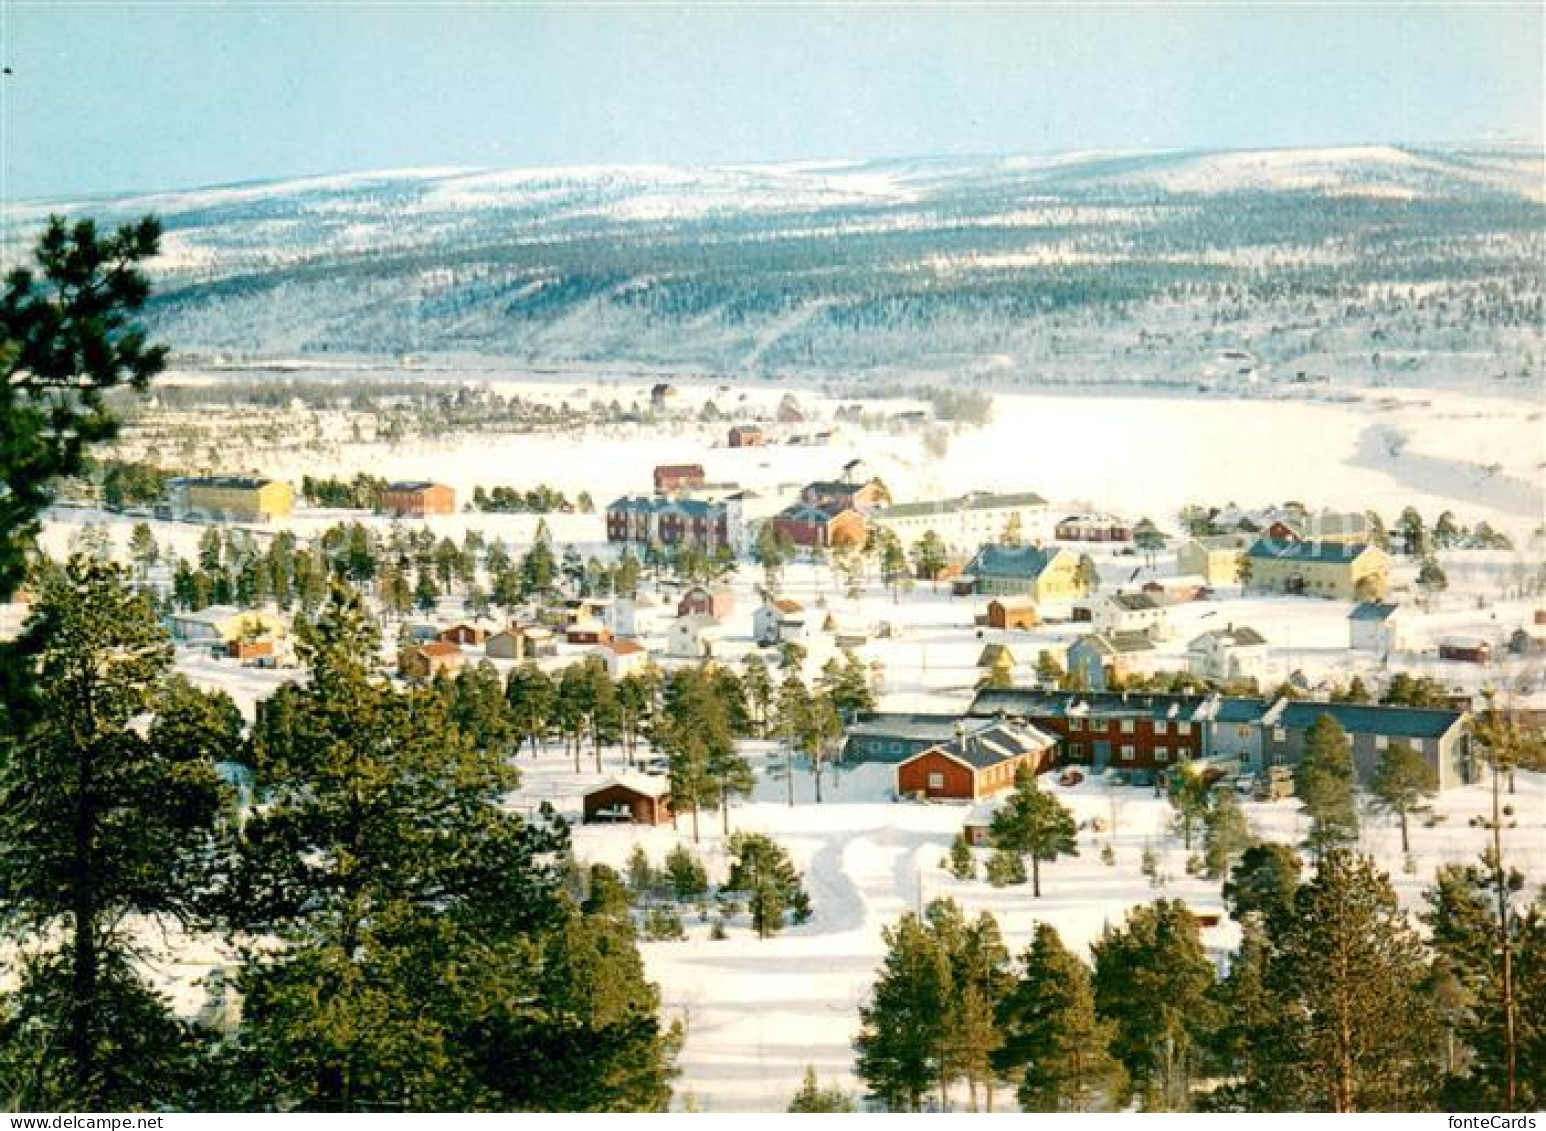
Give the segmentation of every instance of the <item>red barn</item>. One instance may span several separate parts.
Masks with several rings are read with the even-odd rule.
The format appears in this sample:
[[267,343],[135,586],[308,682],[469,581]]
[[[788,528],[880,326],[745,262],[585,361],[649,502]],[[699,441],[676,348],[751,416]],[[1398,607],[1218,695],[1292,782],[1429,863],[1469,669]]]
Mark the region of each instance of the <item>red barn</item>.
[[999,722],[924,750],[897,764],[897,794],[966,801],[975,801],[1012,788],[1017,771],[1023,766],[1036,774],[1052,765],[1056,740],[1036,728],[1006,721]]
[[669,784],[666,778],[634,774],[611,779],[586,793],[582,801],[585,824],[607,821],[626,821],[633,824],[658,825],[672,821],[672,813]]
[[429,482],[398,482],[389,484],[383,491],[381,505],[382,512],[401,517],[423,517],[427,515],[440,515],[455,513],[455,492],[450,486]]

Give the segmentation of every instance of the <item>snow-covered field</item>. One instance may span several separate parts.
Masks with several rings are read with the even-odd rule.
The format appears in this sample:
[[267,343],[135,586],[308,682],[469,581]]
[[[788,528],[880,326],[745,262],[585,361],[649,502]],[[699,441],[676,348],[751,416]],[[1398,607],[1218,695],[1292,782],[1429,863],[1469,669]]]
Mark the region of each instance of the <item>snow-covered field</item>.
[[[1173,531],[1175,510],[1187,503],[1259,505],[1295,498],[1310,506],[1379,510],[1389,521],[1411,503],[1430,521],[1446,508],[1467,524],[1484,519],[1515,537],[1516,552],[1467,551],[1441,555],[1452,586],[1414,625],[1420,651],[1390,662],[1459,688],[1533,688],[1520,702],[1542,701],[1541,666],[1513,659],[1486,667],[1437,661],[1431,645],[1443,633],[1473,633],[1499,642],[1540,603],[1503,596],[1520,572],[1539,565],[1546,441],[1539,403],[1458,393],[1381,391],[1347,403],[1308,399],[999,395],[988,427],[954,432],[945,460],[926,455],[920,435],[830,424],[837,402],[806,391],[799,398],[816,422],[783,433],[833,430],[831,442],[736,450],[724,446],[725,425],[688,420],[581,435],[492,435],[399,445],[343,444],[325,454],[251,450],[239,468],[289,477],[334,474],[440,479],[467,493],[475,484],[554,485],[572,497],[588,490],[600,506],[616,494],[648,492],[652,465],[701,461],[709,478],[766,491],[835,475],[848,459],[863,458],[901,501],[985,488],[1041,492],[1057,507],[1091,505],[1149,517]],[[881,927],[940,895],[997,915],[1016,952],[1043,918],[1080,948],[1133,905],[1160,895],[1138,869],[1145,846],[1160,853],[1164,893],[1206,910],[1220,907],[1219,884],[1185,876],[1183,850],[1166,833],[1167,805],[1146,791],[1086,783],[1062,792],[1081,820],[1113,823],[1114,866],[1099,859],[1107,836],[1081,832],[1080,856],[1047,869],[1041,901],[1024,889],[954,881],[939,865],[966,809],[891,801],[892,771],[875,765],[842,772],[816,806],[808,770],[797,770],[797,804],[787,805],[782,753],[758,742],[747,748],[760,773],[754,798],[733,810],[733,826],[772,833],[805,871],[815,917],[764,943],[740,925],[724,941],[710,941],[708,923],[688,919],[689,941],[643,946],[669,1014],[688,1023],[678,1096],[713,1111],[782,1109],[809,1063],[828,1081],[855,1090],[850,1043],[882,953]],[[801,564],[788,569],[782,591],[846,623],[899,629],[859,650],[877,672],[883,708],[953,710],[968,702],[984,642],[1009,643],[1024,681],[1041,648],[1060,651],[1079,631],[1069,623],[1009,634],[977,629],[972,618],[982,604],[921,585],[894,598],[872,578],[856,601],[828,568]],[[1187,640],[1215,626],[1249,624],[1268,638],[1270,681],[1301,669],[1313,680],[1382,675],[1373,657],[1348,652],[1347,602],[1246,596],[1225,590],[1215,599],[1176,608],[1163,666],[1180,668]],[[1467,823],[1487,802],[1475,786],[1444,795],[1438,824],[1413,826],[1415,871],[1405,874],[1394,827],[1368,819],[1361,847],[1376,854],[1411,908],[1438,866],[1475,858],[1483,835]],[[601,773],[579,772],[556,751],[519,759],[525,780],[512,805],[549,800],[574,813],[583,789],[622,767],[613,751]],[[1521,774],[1509,850],[1535,886],[1546,880],[1546,779]],[[577,826],[575,848],[582,858],[621,865],[637,841],[659,862],[691,826],[685,818],[678,830]],[[183,650],[178,665],[201,685],[229,689],[247,712],[285,676]],[[712,382],[682,382],[688,419],[710,398],[727,418],[769,414],[785,387],[723,388]],[[519,545],[533,537],[534,517],[461,514],[428,520],[435,533],[455,537],[472,528]],[[732,662],[751,649],[751,616],[762,571],[744,564],[734,582],[738,605],[726,624],[722,652]],[[43,544],[61,554],[81,524],[106,521],[122,549],[134,519],[63,507],[49,514]],[[1093,547],[1107,590],[1175,572],[1172,551],[1152,563]],[[1257,833],[1293,842],[1303,833],[1296,802],[1245,805]],[[557,543],[605,553],[600,516],[549,516]],[[171,945],[164,975],[187,1009],[197,1004],[197,952]],[[501,377],[505,390],[555,401],[576,396],[576,378]],[[191,557],[202,526],[151,522],[160,542]],[[717,815],[705,815],[700,848],[714,877],[725,869]],[[588,380],[588,396],[637,400],[645,387],[635,379]],[[303,510],[286,523],[309,534],[357,513]],[[671,603],[663,601],[642,618],[645,642],[660,650]],[[835,651],[828,636],[811,642],[810,675]],[[1227,923],[1204,934],[1220,957],[1235,940]],[[1394,580],[1404,599],[1411,599],[1414,566],[1400,561]],[[897,411],[902,402],[875,402],[866,411]]]

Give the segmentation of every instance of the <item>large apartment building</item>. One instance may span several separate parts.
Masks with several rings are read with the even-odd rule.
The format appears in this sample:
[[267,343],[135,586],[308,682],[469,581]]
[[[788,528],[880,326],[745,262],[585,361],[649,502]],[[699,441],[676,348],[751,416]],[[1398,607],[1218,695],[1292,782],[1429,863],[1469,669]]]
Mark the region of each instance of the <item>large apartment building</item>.
[[183,477],[169,480],[166,487],[166,505],[172,517],[247,522],[264,522],[291,514],[294,503],[294,490],[282,481],[257,477],[229,475],[225,476]]

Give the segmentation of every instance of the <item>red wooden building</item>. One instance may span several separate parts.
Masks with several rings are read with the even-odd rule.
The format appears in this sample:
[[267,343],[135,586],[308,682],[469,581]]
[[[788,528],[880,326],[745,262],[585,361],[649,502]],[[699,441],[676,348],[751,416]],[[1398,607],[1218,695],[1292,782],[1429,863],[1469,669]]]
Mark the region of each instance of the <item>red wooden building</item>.
[[696,615],[709,616],[716,620],[722,620],[731,613],[734,607],[733,591],[728,588],[712,588],[701,585],[694,585],[684,593],[677,606],[677,616],[682,617]]
[[423,517],[427,515],[451,514],[455,512],[455,492],[451,487],[431,482],[399,482],[390,484],[383,490],[381,506],[382,512],[401,517]]
[[705,471],[701,464],[685,464],[683,465],[661,465],[654,468],[653,475],[654,488],[658,492],[669,492],[700,487],[707,481]]
[[996,723],[921,751],[897,765],[897,794],[973,802],[1012,788],[1017,771],[1024,765],[1034,774],[1052,766],[1055,748],[1054,738],[1033,727],[1006,721]]
[[743,448],[763,446],[766,442],[766,436],[762,428],[756,425],[740,425],[730,428],[728,435],[728,443],[731,448]]

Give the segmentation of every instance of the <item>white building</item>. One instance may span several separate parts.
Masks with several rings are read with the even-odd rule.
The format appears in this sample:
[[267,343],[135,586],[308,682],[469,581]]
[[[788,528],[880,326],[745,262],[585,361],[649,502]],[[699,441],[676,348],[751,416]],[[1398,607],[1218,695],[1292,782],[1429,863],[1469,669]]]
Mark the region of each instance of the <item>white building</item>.
[[1349,615],[1350,647],[1355,650],[1368,651],[1383,656],[1393,653],[1410,651],[1414,615],[1408,608],[1397,604],[1371,601],[1358,604]]
[[1156,640],[1165,639],[1170,635],[1167,608],[1169,601],[1150,593],[1112,594],[1091,607],[1091,623],[1095,632],[1109,635],[1116,633],[1143,633]]
[[790,642],[802,642],[808,638],[810,633],[809,621],[805,609],[799,602],[781,598],[766,602],[753,612],[753,636],[758,645],[769,645]]
[[667,655],[677,659],[702,659],[713,656],[723,633],[718,624],[711,617],[695,614],[675,619],[668,630]]
[[969,555],[985,543],[998,542],[1013,520],[1018,523],[1021,539],[1026,542],[1045,542],[1052,538],[1052,517],[1045,499],[1033,493],[999,495],[985,492],[975,492],[955,498],[898,504],[875,511],[870,517],[874,524],[895,534],[904,549],[909,548],[931,530],[941,539],[950,554]]
[[1188,644],[1187,653],[1188,672],[1200,678],[1225,681],[1264,680],[1266,673],[1267,641],[1253,628],[1229,626],[1199,635]]

